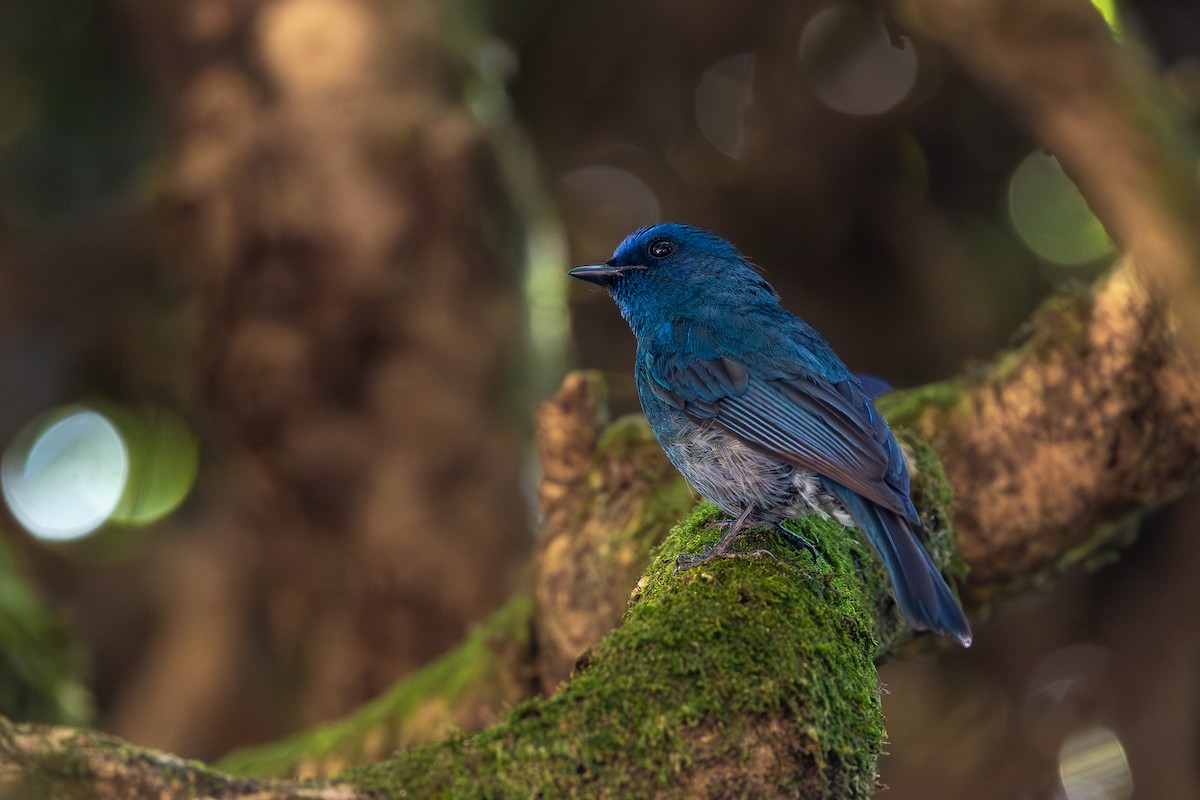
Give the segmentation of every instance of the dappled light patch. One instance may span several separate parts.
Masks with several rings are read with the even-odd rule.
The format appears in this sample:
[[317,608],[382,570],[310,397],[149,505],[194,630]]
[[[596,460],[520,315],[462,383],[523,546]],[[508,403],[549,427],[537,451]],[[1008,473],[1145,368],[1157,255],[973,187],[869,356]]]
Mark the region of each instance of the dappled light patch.
[[1119,738],[1112,730],[1102,727],[1092,727],[1080,731],[1072,735],[1064,742],[1059,755],[1059,772],[1064,792],[1068,800],[1127,800],[1133,796],[1133,784],[1129,761]]

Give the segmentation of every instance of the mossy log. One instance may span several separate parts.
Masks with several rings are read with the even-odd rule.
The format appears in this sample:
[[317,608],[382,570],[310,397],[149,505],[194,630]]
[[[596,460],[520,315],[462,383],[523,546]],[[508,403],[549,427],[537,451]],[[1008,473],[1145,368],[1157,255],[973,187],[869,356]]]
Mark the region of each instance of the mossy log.
[[[0,737],[0,791],[16,797],[124,797],[135,791],[169,797],[528,797],[606,796],[851,798],[872,796],[884,733],[875,663],[911,639],[895,612],[885,576],[865,545],[838,525],[810,517],[790,524],[816,546],[817,556],[790,547],[767,529],[747,534],[747,547],[767,546],[777,558],[724,560],[680,575],[673,572],[674,558],[716,540],[715,508],[703,503],[667,536],[638,582],[622,624],[577,658],[573,677],[549,697],[525,700],[481,732],[420,745],[379,762],[344,770],[325,782],[240,779],[89,733],[32,725],[6,725]],[[1177,348],[1169,316],[1126,267],[1101,280],[1091,293],[1054,298],[1034,318],[1024,339],[986,368],[945,383],[888,396],[882,403],[911,457],[915,496],[930,549],[952,576],[970,565],[964,591],[972,612],[1129,540],[1126,521],[1194,484],[1200,470],[1200,380],[1193,360]],[[443,725],[465,709],[503,705],[486,691],[499,674],[517,697],[543,682],[537,664],[538,605],[524,596],[457,651],[345,723],[227,763],[225,767],[261,773],[299,766],[318,774],[423,739],[418,720],[441,716]],[[623,507],[620,539],[645,527],[682,501],[678,480],[653,466],[659,458],[643,421],[627,417],[600,433],[599,385],[594,377],[576,375],[554,402],[577,434],[561,437],[562,447],[593,447],[585,460],[578,451],[559,454],[573,465],[542,493],[564,505],[548,508],[547,523],[577,527],[604,509]],[[613,546],[566,557],[626,560],[632,549]],[[999,535],[984,515],[994,502],[1009,509]],[[613,569],[595,571],[614,593]],[[614,603],[596,603],[602,618]],[[594,572],[575,565],[580,579]]]
[[[334,784],[282,784],[220,779],[204,767],[147,755],[118,742],[87,734],[59,734],[32,726],[11,726],[0,745],[10,773],[20,771],[19,796],[69,797],[104,790],[117,797],[152,788],[166,796],[237,796],[269,792],[284,796],[307,796],[323,785],[335,797],[645,796],[654,794],[667,797],[746,796],[868,797],[874,792],[875,768],[884,733],[874,661],[882,634],[876,619],[886,605],[886,581],[863,545],[836,524],[812,518],[799,521],[796,530],[815,544],[820,558],[790,548],[768,533],[763,540],[779,558],[724,560],[684,574],[673,575],[674,556],[716,541],[715,508],[705,504],[671,533],[640,584],[623,625],[580,657],[574,678],[551,698],[526,701],[481,734],[415,748],[376,764],[341,773]],[[158,783],[147,783],[146,769],[157,774]],[[887,618],[892,636],[899,626]]]

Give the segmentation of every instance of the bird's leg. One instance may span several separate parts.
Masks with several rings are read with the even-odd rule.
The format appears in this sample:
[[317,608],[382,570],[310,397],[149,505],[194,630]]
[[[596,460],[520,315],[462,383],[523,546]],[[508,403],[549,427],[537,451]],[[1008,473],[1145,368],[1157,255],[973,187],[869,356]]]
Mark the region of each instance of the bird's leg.
[[732,524],[718,543],[713,547],[709,549],[707,554],[711,556],[728,556],[731,552],[732,544],[754,509],[754,505],[748,505],[746,508]]
[[729,528],[718,543],[714,546],[705,548],[700,554],[680,554],[677,558],[674,573],[693,568],[714,558],[749,557],[775,557],[770,551],[763,549],[758,549],[751,551],[732,551],[732,544],[754,509],[753,505],[749,505],[731,525],[726,520],[717,525],[729,525]]
[[781,520],[777,525],[778,529],[786,535],[786,541],[795,546],[800,547],[808,551],[813,557],[814,561],[818,561],[818,553],[815,545],[799,534],[791,531],[784,526]]

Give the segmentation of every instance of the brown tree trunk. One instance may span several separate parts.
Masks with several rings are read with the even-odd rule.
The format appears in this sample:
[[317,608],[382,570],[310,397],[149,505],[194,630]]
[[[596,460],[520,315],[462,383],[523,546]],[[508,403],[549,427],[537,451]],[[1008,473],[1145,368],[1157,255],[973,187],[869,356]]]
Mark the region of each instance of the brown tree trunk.
[[[518,232],[483,131],[462,109],[460,68],[442,55],[445,32],[437,3],[382,4],[359,0],[163,3],[122,0],[119,4],[162,88],[172,122],[174,159],[162,193],[163,252],[196,282],[194,408],[223,471],[206,504],[220,511],[203,520],[185,553],[166,566],[168,619],[118,704],[112,729],[129,737],[204,753],[206,721],[257,732],[239,712],[298,726],[345,712],[461,638],[466,626],[505,598],[529,549],[527,514],[519,497],[520,435],[503,402],[523,340]],[[230,687],[239,685],[263,692],[254,709]]]

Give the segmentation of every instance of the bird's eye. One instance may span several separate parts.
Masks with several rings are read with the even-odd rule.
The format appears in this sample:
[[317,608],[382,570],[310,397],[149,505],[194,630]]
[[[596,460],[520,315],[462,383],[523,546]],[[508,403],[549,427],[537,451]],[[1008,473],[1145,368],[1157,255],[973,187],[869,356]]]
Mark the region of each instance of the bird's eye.
[[648,247],[648,253],[653,257],[657,259],[665,258],[676,251],[676,245],[671,240],[665,239],[659,239],[650,243]]

